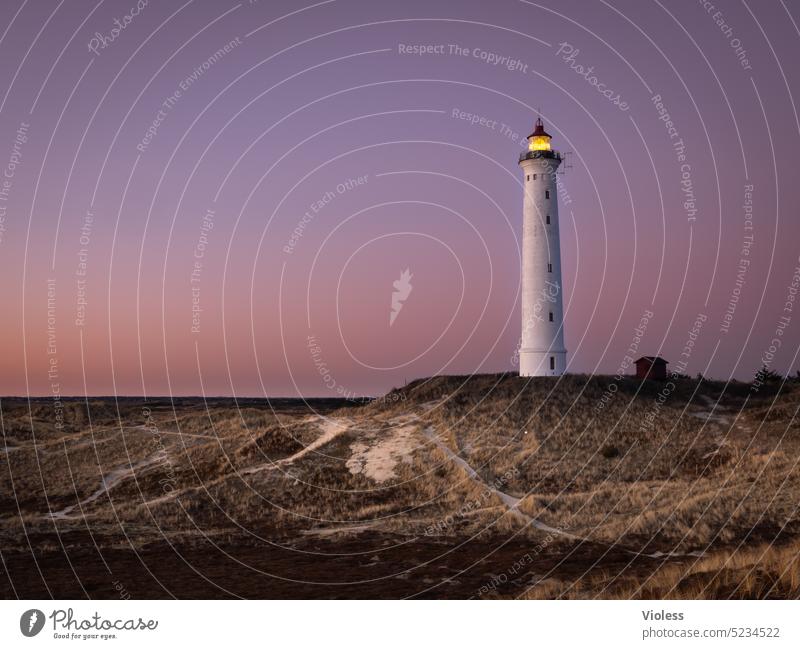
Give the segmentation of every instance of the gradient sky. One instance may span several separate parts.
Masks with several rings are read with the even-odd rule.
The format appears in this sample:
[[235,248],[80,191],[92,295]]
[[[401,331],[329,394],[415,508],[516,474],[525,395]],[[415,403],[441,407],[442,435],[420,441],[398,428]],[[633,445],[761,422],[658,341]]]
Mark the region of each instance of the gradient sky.
[[[520,329],[519,281],[522,192],[517,157],[539,111],[557,149],[569,152],[560,209],[569,372],[616,373],[644,313],[653,312],[637,352],[678,360],[696,320],[705,318],[686,362],[686,373],[749,379],[766,358],[777,372],[799,370],[800,308],[785,308],[800,253],[797,96],[800,8],[780,0],[699,2],[616,1],[359,1],[297,2],[151,1],[137,11],[135,1],[11,1],[3,4],[0,164],[10,176],[0,199],[1,304],[0,394],[126,394],[299,395],[374,394],[429,374],[513,371]],[[409,268],[413,289],[390,327],[393,284]],[[654,99],[658,94],[675,130],[672,137]],[[745,212],[747,186],[752,185],[752,215]],[[416,46],[439,46],[427,54],[408,53]],[[114,38],[115,18],[125,25]]]

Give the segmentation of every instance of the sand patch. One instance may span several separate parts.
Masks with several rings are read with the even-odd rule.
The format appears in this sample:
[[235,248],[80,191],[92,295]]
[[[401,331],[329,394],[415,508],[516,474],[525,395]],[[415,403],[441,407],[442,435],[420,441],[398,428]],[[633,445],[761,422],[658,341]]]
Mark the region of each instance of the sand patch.
[[385,437],[355,442],[350,447],[352,454],[351,458],[346,462],[346,466],[352,474],[363,474],[380,483],[396,477],[395,469],[399,462],[410,462],[413,450],[416,446],[414,439],[415,426],[408,425],[393,429]]

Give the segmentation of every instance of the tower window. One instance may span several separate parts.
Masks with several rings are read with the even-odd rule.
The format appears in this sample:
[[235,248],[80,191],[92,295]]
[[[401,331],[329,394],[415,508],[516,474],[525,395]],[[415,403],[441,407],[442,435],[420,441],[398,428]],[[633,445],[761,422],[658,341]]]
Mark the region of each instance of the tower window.
[[531,176],[529,175],[527,175],[526,178],[527,181],[530,181],[531,180]]
[[549,321],[551,322],[555,321],[554,320],[553,312],[549,312]]
[[551,223],[550,218],[550,214],[546,215],[546,224],[550,225],[549,224]]
[[550,194],[549,190],[546,190],[545,193],[545,197],[546,199],[550,199]]
[[550,368],[551,370],[555,370],[555,358],[551,356],[550,359]]
[[533,180],[536,180],[537,178],[537,174],[533,174]]
[[548,263],[547,266],[549,274],[550,273],[552,273],[552,263]]

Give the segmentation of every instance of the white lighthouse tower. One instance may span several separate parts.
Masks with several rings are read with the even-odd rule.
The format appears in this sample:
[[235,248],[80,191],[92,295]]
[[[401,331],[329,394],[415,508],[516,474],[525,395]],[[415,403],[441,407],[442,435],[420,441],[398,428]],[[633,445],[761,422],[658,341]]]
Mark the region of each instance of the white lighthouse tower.
[[519,358],[521,376],[550,376],[563,374],[566,368],[566,350],[564,344],[560,242],[557,197],[556,172],[562,161],[560,153],[551,149],[551,136],[545,132],[542,120],[538,118],[534,132],[528,136],[528,150],[520,155],[519,164],[522,169],[524,190],[522,262],[522,331]]

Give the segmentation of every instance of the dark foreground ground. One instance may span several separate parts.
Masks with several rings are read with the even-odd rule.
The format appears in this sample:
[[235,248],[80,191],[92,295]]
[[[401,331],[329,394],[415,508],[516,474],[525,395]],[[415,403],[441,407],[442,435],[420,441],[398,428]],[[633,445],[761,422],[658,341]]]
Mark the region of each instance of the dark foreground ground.
[[[537,574],[545,574],[555,569],[559,557],[541,557],[493,584],[492,575],[505,573],[531,551],[531,543],[514,539],[502,547],[494,543],[467,542],[460,545],[377,537],[296,544],[290,551],[274,546],[240,546],[227,544],[221,549],[208,544],[192,547],[155,543],[138,550],[103,549],[102,554],[96,551],[88,534],[80,541],[86,547],[66,554],[59,552],[8,555],[1,593],[3,597],[43,598],[115,598],[128,595],[133,598],[328,598],[466,598],[483,596],[490,592],[499,595],[515,595],[535,580]],[[567,568],[559,571],[562,576],[572,573],[576,578],[600,555],[599,548],[588,547],[574,551]],[[630,556],[617,551],[602,560],[607,568],[625,569],[630,562]]]

